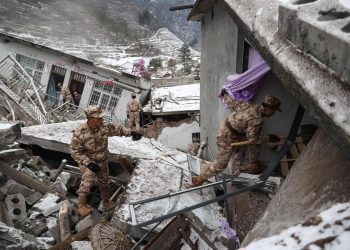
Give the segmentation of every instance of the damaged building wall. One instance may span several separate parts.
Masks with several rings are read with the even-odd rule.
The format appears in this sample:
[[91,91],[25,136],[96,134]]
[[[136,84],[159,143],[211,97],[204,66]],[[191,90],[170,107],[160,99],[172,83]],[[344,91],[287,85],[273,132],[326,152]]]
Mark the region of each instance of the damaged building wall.
[[334,204],[341,202],[346,202],[350,200],[350,171],[350,161],[345,159],[344,155],[330,137],[323,130],[319,129],[293,166],[290,172],[282,186],[273,198],[265,212],[244,240],[243,245],[247,245],[255,239],[274,235],[291,226],[302,222],[314,214],[320,212]]
[[193,134],[199,134],[200,132],[199,123],[193,119],[189,118],[189,119],[176,122],[169,122],[165,121],[165,125],[157,139],[157,140],[166,145],[172,147],[182,150],[187,152],[189,149],[189,145],[197,141],[193,141]]
[[193,137],[199,136],[200,130],[199,123],[195,119],[191,117],[183,119],[179,119],[176,121],[171,121],[167,120],[165,115],[165,117],[157,117],[153,122],[142,129],[145,136],[149,138],[153,138],[156,139],[165,145],[176,148],[185,152],[189,151],[190,144],[194,143],[198,143],[198,141],[193,141]]
[[[72,72],[80,74],[86,77],[79,106],[81,109],[87,106],[92,98],[94,99],[94,104],[99,103],[106,111],[111,101],[110,95],[117,99],[116,114],[119,120],[126,120],[126,108],[127,102],[130,98],[132,92],[140,93],[149,91],[143,87],[151,88],[148,80],[146,85],[144,80],[141,81],[138,77],[118,74],[117,72],[101,67],[97,67],[90,61],[72,56],[68,54],[59,51],[35,44],[2,34],[0,34],[0,60],[4,59],[10,52],[15,58],[17,54],[40,61],[44,62],[43,70],[38,70],[32,69],[32,76],[36,70],[41,73],[40,82],[44,87],[40,90],[47,93],[48,86],[51,81],[53,66],[57,66],[66,70],[64,75],[63,86],[69,86],[72,82]],[[111,81],[119,87],[117,92],[104,88],[94,86],[95,80],[100,81]],[[105,95],[104,106],[101,105],[103,97]],[[97,92],[93,98],[92,94],[93,90]],[[28,65],[31,63],[27,61]]]
[[[223,104],[217,97],[223,86],[226,82],[226,78],[230,75],[241,72],[243,65],[243,60],[244,40],[243,33],[238,31],[236,24],[227,12],[226,8],[223,3],[218,3],[213,9],[205,14],[201,25],[202,29],[202,42],[201,51],[202,55],[201,64],[202,69],[201,72],[201,120],[200,124],[201,128],[201,138],[208,136],[208,144],[214,154],[216,150],[216,136],[220,123],[232,112],[228,109],[225,109]],[[265,95],[271,95],[280,99],[282,112],[277,112],[272,118],[265,119],[261,134],[268,134],[287,135],[289,130],[299,103],[288,91],[282,84],[280,80],[270,71],[262,81],[253,102],[259,104],[261,103]],[[315,123],[315,120],[306,112],[303,119],[302,124]],[[271,157],[271,153],[263,149],[261,158],[264,159]],[[207,159],[211,159],[207,148],[204,152]],[[234,53],[235,49],[238,52]]]
[[[216,149],[216,133],[219,127],[220,122],[230,113],[219,101],[217,97],[225,82],[228,75],[240,71],[241,67],[240,62],[235,60],[243,54],[243,42],[238,35],[238,28],[231,18],[225,14],[226,12],[221,2],[213,8],[211,12],[204,16],[201,27],[201,80],[200,93],[201,99],[200,104],[201,118],[200,125],[202,138],[209,137],[208,144],[214,153]],[[209,159],[209,153],[206,149],[205,154],[206,158]]]

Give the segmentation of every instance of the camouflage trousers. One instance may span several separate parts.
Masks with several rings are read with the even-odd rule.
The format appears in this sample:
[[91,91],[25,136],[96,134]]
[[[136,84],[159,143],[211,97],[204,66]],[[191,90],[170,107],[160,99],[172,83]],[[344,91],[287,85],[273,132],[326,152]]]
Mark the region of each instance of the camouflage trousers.
[[77,192],[78,195],[87,196],[89,195],[91,188],[94,184],[97,178],[102,198],[109,195],[109,191],[110,187],[109,177],[108,160],[100,162],[96,162],[100,167],[100,171],[96,173],[93,172],[85,166],[79,166],[82,176],[81,182],[79,188]]
[[254,145],[249,146],[247,152],[245,147],[241,147],[235,148],[231,147],[231,143],[242,141],[243,136],[240,134],[234,134],[225,126],[220,126],[217,137],[217,148],[216,157],[214,161],[210,164],[206,164],[206,163],[202,161],[200,175],[207,179],[220,173],[225,170],[229,161],[232,155],[233,158],[232,167],[232,173],[240,169],[240,165],[242,154],[245,151],[249,154],[249,163],[257,162],[257,156],[258,156],[257,152],[258,146]]
[[140,115],[139,111],[134,111],[136,112],[130,112],[129,115],[129,125],[132,130],[134,126],[136,126],[136,130],[139,131],[140,129]]

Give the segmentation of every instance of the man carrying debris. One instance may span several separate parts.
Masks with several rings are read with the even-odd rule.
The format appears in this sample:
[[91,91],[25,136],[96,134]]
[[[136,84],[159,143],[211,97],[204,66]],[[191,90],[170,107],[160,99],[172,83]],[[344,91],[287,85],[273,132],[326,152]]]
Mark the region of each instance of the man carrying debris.
[[[209,165],[202,160],[200,170],[200,175],[192,178],[193,186],[201,186],[205,180],[223,171],[226,167],[232,153],[236,153],[237,150],[230,145],[235,142],[239,142],[244,134],[251,145],[263,143],[268,140],[273,142],[280,141],[279,137],[269,134],[268,139],[259,135],[264,117],[269,117],[273,116],[276,110],[281,111],[279,107],[281,103],[278,99],[272,96],[266,96],[261,106],[247,102],[239,104],[236,108],[225,120],[221,125],[218,131],[217,138],[217,148],[216,159]],[[257,158],[256,163],[251,165],[251,168],[258,168]],[[228,100],[228,94],[224,93],[224,99]],[[250,169],[253,172],[257,169]]]
[[122,126],[103,122],[103,116],[105,115],[99,106],[89,106],[84,110],[87,117],[87,123],[82,125],[73,131],[73,135],[70,147],[72,157],[79,165],[80,170],[83,174],[80,186],[77,192],[78,196],[78,212],[81,217],[85,217],[92,212],[91,208],[87,207],[87,197],[94,182],[96,176],[98,181],[103,205],[105,210],[109,211],[113,208],[113,204],[109,199],[109,193],[110,189],[109,182],[108,155],[108,137],[113,136],[133,136],[133,140],[138,140],[142,138],[140,134]]
[[73,96],[70,91],[69,88],[66,87],[61,84],[63,83],[58,83],[57,88],[58,86],[58,90],[60,90],[60,95],[62,96],[62,100],[64,104],[67,100],[70,104],[74,104],[74,101]]
[[132,99],[127,104],[127,116],[129,120],[129,124],[130,128],[133,128],[134,124],[136,127],[136,131],[140,131],[140,115],[142,108],[142,107],[138,101],[136,99],[136,94],[134,93],[131,94]]

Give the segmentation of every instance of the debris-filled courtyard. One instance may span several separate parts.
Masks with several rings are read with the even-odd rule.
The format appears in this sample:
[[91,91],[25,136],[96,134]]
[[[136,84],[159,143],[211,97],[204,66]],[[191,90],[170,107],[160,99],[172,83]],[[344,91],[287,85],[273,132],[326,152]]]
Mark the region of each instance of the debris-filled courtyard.
[[[81,176],[78,167],[74,166],[69,154],[69,145],[72,129],[85,121],[77,121],[63,123],[26,127],[22,128],[22,133],[18,135],[18,142],[13,142],[8,149],[1,151],[1,191],[2,195],[1,210],[1,216],[4,235],[1,242],[2,246],[8,249],[15,248],[37,247],[42,250],[54,246],[59,247],[71,245],[75,249],[82,249],[94,245],[95,249],[105,249],[103,244],[113,244],[118,245],[124,242],[125,246],[131,246],[137,243],[142,237],[153,225],[142,228],[135,227],[129,208],[130,203],[166,194],[173,193],[189,188],[191,174],[188,167],[187,154],[163,145],[153,139],[144,138],[139,141],[133,141],[127,137],[112,137],[109,142],[111,190],[110,199],[116,203],[116,207],[111,213],[106,213],[101,208],[98,187],[94,187],[87,201],[94,209],[90,215],[80,220],[76,210],[76,193]],[[199,190],[140,205],[135,208],[135,215],[138,223],[162,216],[215,197],[215,192],[211,189],[201,191]],[[226,249],[221,240],[225,235],[220,228],[224,220],[222,207],[216,203],[194,210],[191,217],[201,224],[201,230],[205,232],[204,237],[215,244],[221,249]],[[168,224],[170,220],[163,220],[139,245],[143,244]],[[189,237],[200,246],[205,248],[207,244],[198,234],[192,232]],[[116,233],[120,238],[115,238]],[[101,231],[105,234],[96,233]]]

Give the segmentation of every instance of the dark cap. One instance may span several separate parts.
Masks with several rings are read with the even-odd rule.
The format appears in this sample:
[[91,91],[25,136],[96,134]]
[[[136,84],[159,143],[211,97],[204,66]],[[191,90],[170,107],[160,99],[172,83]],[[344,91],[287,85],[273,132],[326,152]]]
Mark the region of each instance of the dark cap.
[[281,112],[280,106],[281,104],[280,100],[278,98],[271,96],[265,96],[263,103],[280,112]]

